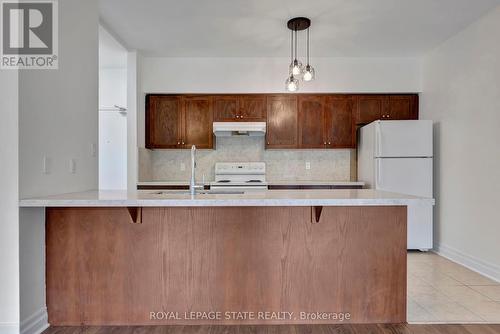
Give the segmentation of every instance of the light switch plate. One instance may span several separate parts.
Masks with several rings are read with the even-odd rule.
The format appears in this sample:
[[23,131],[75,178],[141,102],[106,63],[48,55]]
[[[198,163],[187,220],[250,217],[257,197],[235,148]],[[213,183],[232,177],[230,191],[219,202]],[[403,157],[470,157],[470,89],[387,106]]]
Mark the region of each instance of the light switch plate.
[[311,163],[310,162],[306,162],[305,164],[305,168],[306,170],[310,170],[311,168]]

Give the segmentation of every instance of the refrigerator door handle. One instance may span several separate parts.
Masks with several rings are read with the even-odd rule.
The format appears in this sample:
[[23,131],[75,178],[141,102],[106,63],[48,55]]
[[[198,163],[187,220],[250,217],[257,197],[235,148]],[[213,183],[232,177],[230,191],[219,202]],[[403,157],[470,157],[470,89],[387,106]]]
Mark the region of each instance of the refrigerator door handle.
[[382,136],[382,135],[379,123],[375,128],[375,137],[376,135],[375,142],[375,156],[377,157],[381,155]]
[[381,172],[381,159],[376,159],[376,181],[375,188],[378,189],[380,188]]

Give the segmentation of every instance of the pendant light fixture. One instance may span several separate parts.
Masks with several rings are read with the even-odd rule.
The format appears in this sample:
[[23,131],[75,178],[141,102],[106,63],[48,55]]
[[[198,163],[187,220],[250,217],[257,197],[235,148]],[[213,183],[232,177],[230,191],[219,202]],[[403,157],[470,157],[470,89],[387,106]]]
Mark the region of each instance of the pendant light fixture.
[[295,70],[294,64],[296,61],[296,59],[294,59],[294,30],[292,30],[291,35],[291,60],[289,68],[289,75],[285,83],[286,90],[292,92],[297,91],[299,87],[298,74],[294,74],[294,68]]
[[303,73],[303,80],[306,81],[310,81],[314,80],[315,76],[315,72],[314,68],[310,65],[309,60],[309,28],[307,28],[307,40],[306,55],[306,59],[307,63]]
[[[314,79],[315,75],[314,69],[309,62],[309,28],[311,23],[310,19],[303,17],[298,17],[288,20],[287,26],[291,31],[291,61],[289,67],[289,71],[287,79],[285,83],[287,91],[293,92],[298,90],[299,86],[299,80],[310,81]],[[298,58],[297,43],[298,45],[298,31],[302,31],[307,29],[307,64],[305,68]]]

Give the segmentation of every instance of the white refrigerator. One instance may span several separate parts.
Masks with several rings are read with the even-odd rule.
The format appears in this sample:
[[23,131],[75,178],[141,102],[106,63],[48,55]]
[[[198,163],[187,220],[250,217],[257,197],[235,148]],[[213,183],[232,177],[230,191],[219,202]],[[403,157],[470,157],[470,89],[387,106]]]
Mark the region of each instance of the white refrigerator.
[[[402,120],[400,121],[376,121],[361,128],[358,145],[358,179],[365,182],[368,188],[412,195],[429,198],[433,198],[433,126],[432,121],[424,120]],[[433,247],[433,205],[416,205],[408,207],[408,239],[407,248],[426,251]]]

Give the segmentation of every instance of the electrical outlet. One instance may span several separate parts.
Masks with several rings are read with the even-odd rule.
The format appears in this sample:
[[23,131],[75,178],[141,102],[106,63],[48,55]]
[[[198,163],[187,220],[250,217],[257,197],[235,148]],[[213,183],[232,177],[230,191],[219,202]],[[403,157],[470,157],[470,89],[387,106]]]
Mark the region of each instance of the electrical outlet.
[[310,170],[311,168],[311,163],[310,162],[306,162],[305,164],[305,168],[306,170]]
[[76,172],[76,160],[73,158],[72,157],[69,161],[69,170],[71,174],[75,174]]
[[186,166],[185,163],[180,163],[180,169],[181,171],[185,171],[186,170]]
[[51,159],[49,157],[45,156],[44,156],[42,160],[42,173],[45,174],[50,174],[51,168]]

